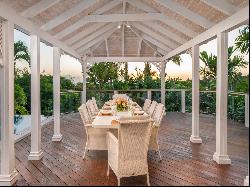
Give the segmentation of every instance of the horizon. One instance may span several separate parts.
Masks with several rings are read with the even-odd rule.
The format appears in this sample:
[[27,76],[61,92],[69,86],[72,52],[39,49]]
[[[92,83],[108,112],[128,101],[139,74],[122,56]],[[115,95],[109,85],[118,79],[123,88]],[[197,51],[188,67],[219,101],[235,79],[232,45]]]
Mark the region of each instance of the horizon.
[[[188,54],[183,54],[179,56],[181,56],[182,62],[179,66],[170,61],[166,65],[166,71],[167,77],[174,78],[179,78],[183,80],[192,79],[192,57]],[[74,58],[68,55],[61,55],[61,75],[68,78],[72,78],[75,83],[82,82],[82,74],[81,70],[82,68],[80,62]],[[43,73],[53,75],[53,48],[41,42],[40,50],[41,52],[40,58],[41,66],[40,72]],[[205,51],[209,54],[217,55],[217,39],[214,39],[205,44],[200,46],[200,51]],[[129,75],[136,74],[136,68],[143,72],[145,64],[144,62],[128,62],[128,67]],[[15,30],[15,37],[14,35],[15,42],[19,41],[23,41],[26,46],[30,49],[30,45],[29,36],[21,32],[22,31]],[[242,26],[228,33],[228,46],[233,46],[235,39],[239,34],[239,30],[245,26]],[[27,68],[29,67],[27,62],[19,61],[16,66],[20,69]],[[241,69],[241,71],[244,76],[249,74],[249,65],[245,68]],[[152,71],[156,71],[159,76],[158,70],[152,63],[151,66]],[[244,55],[245,60],[249,62],[249,55]],[[200,60],[200,66],[203,67],[204,63]],[[238,56],[242,54],[237,53]]]

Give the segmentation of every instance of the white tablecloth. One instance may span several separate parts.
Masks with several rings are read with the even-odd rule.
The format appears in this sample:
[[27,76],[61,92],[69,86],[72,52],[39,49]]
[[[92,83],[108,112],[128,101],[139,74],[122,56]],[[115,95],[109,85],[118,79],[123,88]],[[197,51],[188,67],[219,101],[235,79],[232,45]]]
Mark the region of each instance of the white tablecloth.
[[93,122],[92,123],[92,127],[97,128],[118,128],[118,126],[117,125],[113,125],[110,123],[114,120],[119,120],[119,117],[124,116],[131,116],[131,112],[127,111],[125,112],[117,112],[115,115],[111,116],[101,116],[100,114],[96,116]]

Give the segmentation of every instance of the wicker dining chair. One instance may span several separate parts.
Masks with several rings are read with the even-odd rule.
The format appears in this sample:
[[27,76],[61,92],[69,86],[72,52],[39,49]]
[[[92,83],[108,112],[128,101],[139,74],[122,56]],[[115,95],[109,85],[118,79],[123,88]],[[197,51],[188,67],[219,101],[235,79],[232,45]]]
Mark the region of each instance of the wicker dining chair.
[[92,121],[91,117],[88,112],[87,108],[85,104],[82,104],[78,109],[82,119],[83,123],[84,124],[87,137],[83,159],[85,159],[86,151],[93,150],[107,150],[107,146],[106,137],[108,130],[106,129],[101,129],[93,128],[91,125]]
[[158,134],[161,122],[162,122],[165,111],[165,106],[163,104],[159,103],[158,103],[155,110],[154,114],[152,118],[153,118],[154,122],[152,129],[151,135],[150,139],[149,150],[152,150],[157,151],[160,158],[160,160],[162,160],[161,151],[160,153]]
[[153,101],[150,106],[148,110],[148,114],[152,117],[155,111],[156,105],[157,107],[157,102],[155,101]]
[[92,101],[95,108],[96,113],[98,110],[99,112],[99,110],[95,97],[92,97]]
[[87,108],[91,115],[91,117],[95,117],[99,112],[100,111],[97,111],[94,105],[93,100],[88,100],[86,103]]
[[144,110],[147,114],[148,112],[148,110],[151,104],[151,100],[147,99],[146,99],[143,106],[143,112]]
[[107,135],[108,153],[108,167],[107,176],[109,176],[110,167],[117,177],[118,181],[118,186],[120,186],[120,179],[126,177],[134,176],[147,175],[147,184],[150,185],[149,178],[148,166],[147,157],[149,143],[150,139],[152,123],[153,121],[150,117],[141,116],[131,117],[121,117],[119,126],[118,130],[118,134],[114,134],[109,131]]

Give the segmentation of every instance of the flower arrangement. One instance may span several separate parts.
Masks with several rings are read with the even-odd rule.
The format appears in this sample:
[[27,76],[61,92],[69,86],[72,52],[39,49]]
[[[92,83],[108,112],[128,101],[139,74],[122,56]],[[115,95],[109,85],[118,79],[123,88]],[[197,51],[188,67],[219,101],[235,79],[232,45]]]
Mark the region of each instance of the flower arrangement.
[[119,112],[128,110],[128,100],[124,98],[117,98],[115,101],[117,111]]

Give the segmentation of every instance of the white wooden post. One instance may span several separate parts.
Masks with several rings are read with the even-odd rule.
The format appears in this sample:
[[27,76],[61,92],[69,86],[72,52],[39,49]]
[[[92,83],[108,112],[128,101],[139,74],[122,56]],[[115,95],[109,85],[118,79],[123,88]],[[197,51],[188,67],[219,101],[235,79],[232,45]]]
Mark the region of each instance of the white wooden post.
[[245,94],[245,126],[248,127],[249,127],[249,94],[247,94],[249,93]]
[[61,52],[60,48],[56,47],[53,47],[53,94],[54,120],[54,133],[52,139],[52,141],[61,141],[62,139],[62,135],[60,132],[60,62]]
[[40,160],[43,156],[43,152],[41,148],[41,110],[40,105],[41,107],[40,98],[40,39],[39,37],[35,35],[31,35],[30,39],[31,57],[31,125],[31,149],[30,154],[28,158],[30,160]]
[[246,178],[244,180],[244,186],[249,186],[249,138],[248,140],[248,176],[246,176]]
[[81,91],[80,94],[81,100],[81,104],[83,104],[83,91]]
[[147,99],[151,100],[152,98],[152,91],[151,90],[147,90]]
[[166,62],[162,62],[161,65],[160,75],[161,79],[161,102],[165,107],[165,96],[166,92],[165,83],[166,79],[165,81],[165,76]]
[[185,113],[186,111],[186,102],[185,97],[186,93],[185,95],[185,90],[181,90],[181,109],[182,113]]
[[2,60],[3,64],[0,67],[0,112],[1,134],[1,146],[0,150],[1,156],[0,160],[1,164],[0,173],[0,186],[9,186],[14,184],[17,180],[17,176],[18,174],[15,168],[15,163],[14,140],[14,82],[14,24],[8,21],[6,21],[2,23],[2,27],[2,47],[3,45],[2,52],[3,52],[2,56]]
[[244,181],[244,186],[249,186],[249,176],[246,176],[245,180]]
[[[0,47],[0,67],[3,67],[3,55]],[[0,22],[0,24],[1,24],[1,23]]]
[[217,56],[218,54],[217,61],[217,73],[216,94],[216,151],[213,156],[214,161],[215,161],[219,164],[231,164],[231,161],[227,153],[227,103],[228,81],[228,35],[227,31],[222,33],[217,34]]
[[86,89],[87,83],[86,85],[87,77],[87,64],[86,57],[84,60],[83,58],[81,62],[82,66],[83,81],[83,90],[81,95],[82,97],[82,103],[85,104],[86,102]]
[[114,90],[114,95],[119,93],[118,92],[117,90]]
[[199,70],[200,72],[199,53],[199,45],[196,45],[192,47],[192,134],[190,138],[190,141],[193,143],[202,143],[202,140],[199,134],[199,118],[200,106],[199,91],[200,77]]
[[[249,127],[249,96],[248,92],[245,96],[245,126],[248,127]],[[246,178],[244,180],[244,186],[249,186],[249,138],[248,140],[248,176],[246,176]]]

